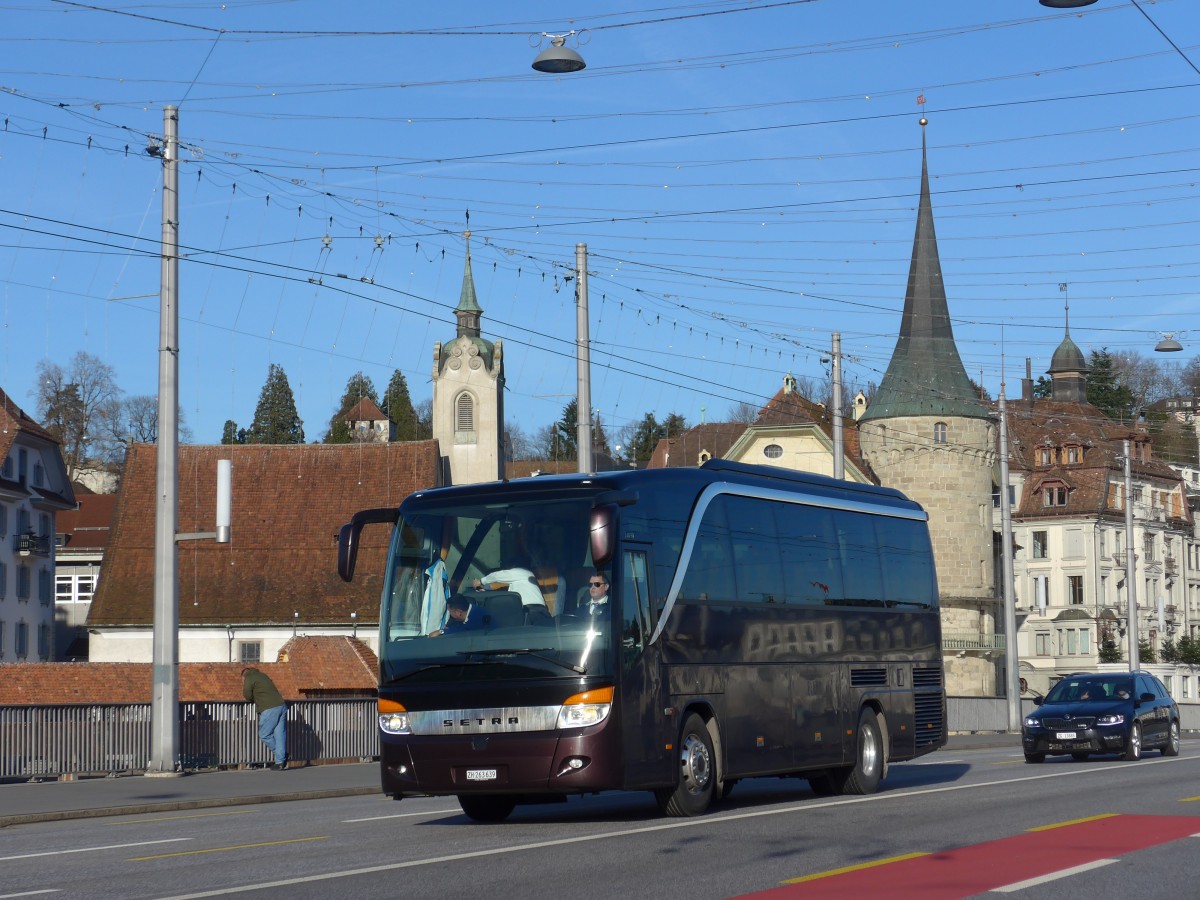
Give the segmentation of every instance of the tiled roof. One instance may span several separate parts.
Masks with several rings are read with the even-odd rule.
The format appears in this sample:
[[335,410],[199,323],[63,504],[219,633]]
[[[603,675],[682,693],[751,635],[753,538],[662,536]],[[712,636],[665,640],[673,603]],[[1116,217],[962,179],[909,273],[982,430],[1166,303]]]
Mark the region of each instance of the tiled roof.
[[60,512],[56,518],[56,531],[67,536],[66,545],[56,550],[59,556],[68,555],[72,552],[102,550],[108,541],[117,498],[116,494],[96,494],[88,493],[77,496],[78,505],[77,509]]
[[741,423],[706,423],[692,428],[675,437],[659,439],[646,468],[685,467],[695,467],[701,464],[700,453],[707,450],[713,458],[721,458],[745,431],[747,426]]
[[[152,663],[18,663],[0,665],[0,706],[145,703],[152,701]],[[254,665],[270,677],[286,700],[331,694],[373,696],[377,685],[377,659],[364,643],[345,637],[304,637],[291,640],[282,652],[290,661]],[[241,670],[245,664],[239,663],[179,663],[179,701],[239,702],[243,700]]]
[[51,442],[58,446],[59,443],[50,433],[34,420],[2,390],[0,390],[0,427],[0,453],[0,458],[6,455],[18,430]]
[[363,397],[357,404],[345,414],[345,420],[350,423],[362,421],[384,421],[388,418],[370,397]]
[[[1013,515],[1033,517],[1095,515],[1124,515],[1119,507],[1109,506],[1109,482],[1123,477],[1124,465],[1121,459],[1124,439],[1149,443],[1143,428],[1111,420],[1099,408],[1087,403],[1034,399],[1007,402],[1010,471],[1026,473],[1026,488]],[[1135,478],[1161,482],[1166,489],[1178,485],[1180,477],[1170,466],[1154,458],[1140,460],[1132,453],[1131,471]],[[1048,482],[1060,482],[1070,489],[1065,506],[1045,507],[1037,488]],[[1040,464],[1040,449],[1049,447],[1056,450],[1072,446],[1079,448],[1079,463],[1066,463],[1059,452],[1051,465]],[[1184,506],[1181,517],[1190,515]]]
[[[438,485],[439,458],[437,441],[332,445],[181,446],[179,459],[178,532],[206,532],[214,529],[217,460],[233,460],[232,541],[223,545],[207,539],[178,542],[179,616],[180,625],[291,623],[295,612],[302,623],[347,622],[352,611],[363,625],[376,621],[388,529],[378,525],[363,530],[356,579],[347,585],[336,574],[336,532],[358,509],[397,506],[410,492]],[[103,571],[87,620],[90,627],[153,624],[156,447],[134,444],[128,455]]]

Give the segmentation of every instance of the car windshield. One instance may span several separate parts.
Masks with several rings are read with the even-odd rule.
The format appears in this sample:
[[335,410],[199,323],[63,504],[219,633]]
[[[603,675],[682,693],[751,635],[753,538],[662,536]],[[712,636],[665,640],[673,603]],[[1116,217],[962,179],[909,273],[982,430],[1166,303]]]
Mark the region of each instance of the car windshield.
[[406,501],[393,536],[382,598],[380,656],[384,684],[413,679],[432,681],[479,677],[537,678],[605,674],[611,671],[609,624],[617,600],[607,588],[607,615],[591,614],[588,581],[608,581],[607,572],[598,577],[591,561],[588,534],[592,495],[577,491],[573,496],[548,498],[545,493],[500,503],[466,501],[448,505],[435,496]]
[[1117,701],[1129,699],[1132,695],[1132,683],[1128,677],[1096,678],[1073,678],[1068,676],[1059,681],[1046,696],[1045,703],[1068,703],[1102,701],[1106,700]]

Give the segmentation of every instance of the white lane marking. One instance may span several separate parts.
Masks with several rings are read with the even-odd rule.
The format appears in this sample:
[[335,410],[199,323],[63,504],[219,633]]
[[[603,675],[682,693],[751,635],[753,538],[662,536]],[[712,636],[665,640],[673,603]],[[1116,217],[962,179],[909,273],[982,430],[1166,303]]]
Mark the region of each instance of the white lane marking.
[[999,893],[1011,893],[1015,892],[1108,865],[1117,862],[1118,859],[1105,859],[1096,860],[1076,866],[999,887],[990,890]]
[[94,852],[106,850],[121,849],[192,840],[192,838],[176,838],[151,841],[143,841],[121,844],[79,848],[65,849],[1,857],[0,862],[48,856],[55,856],[76,853]]
[[60,889],[42,889],[38,890],[18,893],[4,894],[0,895],[0,900],[10,900],[10,898],[16,898],[40,895],[60,892]]
[[975,784],[959,784],[808,803],[715,816],[704,816],[615,831],[489,849],[326,873],[262,883],[240,885],[209,891],[168,897],[161,900],[195,900],[311,883],[452,862],[637,835],[687,828],[691,828],[783,814],[805,813],[817,809],[1003,786],[1052,778],[1084,776],[1121,768],[1127,773],[1135,773],[1153,765],[1200,761],[1199,757],[1181,756],[1154,760],[1141,760],[1135,765],[1117,763],[1103,766],[1069,767],[1065,771],[980,782]]
[[417,812],[344,820],[342,824],[353,823],[370,822],[391,819],[410,817],[416,817],[432,815],[454,814],[462,811],[458,808],[451,808],[447,809],[433,810],[425,812]]

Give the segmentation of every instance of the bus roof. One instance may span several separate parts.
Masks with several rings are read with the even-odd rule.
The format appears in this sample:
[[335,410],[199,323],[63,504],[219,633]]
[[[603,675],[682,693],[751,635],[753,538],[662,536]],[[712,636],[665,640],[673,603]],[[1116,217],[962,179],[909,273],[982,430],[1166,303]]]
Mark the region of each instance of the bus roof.
[[459,501],[468,497],[479,498],[520,494],[554,493],[579,489],[601,492],[612,490],[636,490],[640,488],[672,488],[697,493],[711,483],[725,482],[765,486],[818,496],[837,497],[909,509],[921,509],[920,505],[895,489],[835,479],[827,476],[777,467],[749,464],[712,458],[699,467],[615,470],[598,472],[537,475],[511,480],[435,488],[416,492],[410,497],[431,500]]

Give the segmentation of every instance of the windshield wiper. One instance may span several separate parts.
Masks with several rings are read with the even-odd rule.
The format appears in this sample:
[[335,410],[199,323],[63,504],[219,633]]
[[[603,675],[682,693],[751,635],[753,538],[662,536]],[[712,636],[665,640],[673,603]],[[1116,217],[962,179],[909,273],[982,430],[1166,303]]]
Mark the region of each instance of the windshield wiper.
[[580,674],[586,674],[586,667],[582,665],[577,665],[542,655],[544,653],[550,651],[554,648],[513,648],[509,649],[488,649],[464,651],[460,651],[461,655],[469,658],[476,655],[489,656],[516,655],[525,655],[534,657],[546,662],[562,667]]

